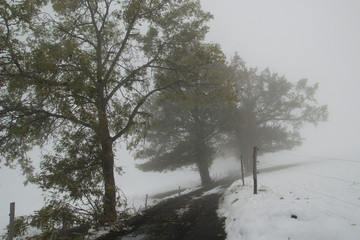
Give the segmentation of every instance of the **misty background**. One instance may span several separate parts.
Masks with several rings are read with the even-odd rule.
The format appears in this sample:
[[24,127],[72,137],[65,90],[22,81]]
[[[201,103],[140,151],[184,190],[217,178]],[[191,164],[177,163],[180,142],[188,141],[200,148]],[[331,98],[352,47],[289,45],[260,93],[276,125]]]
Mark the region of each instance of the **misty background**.
[[[201,0],[204,10],[211,12],[215,17],[210,23],[210,30],[207,36],[207,41],[219,43],[229,59],[236,51],[247,64],[248,67],[258,67],[259,71],[268,68],[273,72],[285,76],[291,83],[303,78],[307,78],[311,84],[318,82],[319,86],[316,97],[320,105],[328,104],[329,118],[327,122],[321,123],[316,127],[308,125],[302,130],[302,135],[305,140],[303,146],[290,151],[260,156],[260,162],[268,159],[285,158],[291,159],[296,157],[323,158],[335,158],[353,160],[359,160],[360,152],[358,136],[360,132],[360,70],[360,27],[360,2],[356,0],[301,0]],[[128,197],[130,204],[133,197],[181,187],[193,186],[201,182],[196,171],[181,171],[165,173],[145,173],[135,169],[135,163],[130,153],[123,149],[119,149],[117,153],[117,165],[123,166],[125,174],[117,178],[117,184]],[[9,203],[16,202],[16,215],[29,214],[43,206],[41,191],[31,185],[24,187],[23,183],[24,179],[18,170],[12,170],[2,167],[0,171],[0,230],[8,223]],[[230,159],[224,162],[215,162],[212,172],[212,176],[222,173],[239,166]],[[38,161],[38,153],[32,153],[34,162]]]

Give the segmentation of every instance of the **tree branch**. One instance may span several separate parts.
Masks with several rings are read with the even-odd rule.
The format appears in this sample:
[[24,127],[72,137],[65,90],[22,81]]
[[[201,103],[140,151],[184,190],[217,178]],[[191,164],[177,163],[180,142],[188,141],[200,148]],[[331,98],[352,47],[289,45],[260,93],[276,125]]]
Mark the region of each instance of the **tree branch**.
[[121,43],[120,47],[116,54],[116,55],[112,61],[112,62],[104,77],[104,82],[107,82],[111,75],[116,65],[120,58],[120,57],[123,52],[128,41],[131,35],[131,32],[134,26],[138,16],[138,12],[136,12],[127,27],[127,29],[124,38]]
[[33,115],[44,114],[45,116],[54,118],[67,120],[77,124],[79,124],[85,127],[92,129],[94,127],[89,124],[76,118],[75,116],[66,116],[61,114],[53,113],[50,112],[43,109],[30,109],[25,107],[19,106],[10,108],[6,106],[2,103],[1,105],[3,109],[0,114],[3,114],[13,112],[17,112],[20,118],[29,116]]
[[163,87],[155,89],[151,91],[142,98],[137,104],[130,115],[127,123],[125,127],[114,136],[112,138],[113,143],[115,141],[128,131],[134,123],[134,119],[139,112],[140,107],[144,104],[149,97],[155,93],[163,90],[170,87],[173,83]]
[[141,66],[132,71],[129,75],[122,79],[109,94],[106,99],[106,102],[110,101],[111,98],[115,95],[118,90],[136,76],[136,74],[147,67],[148,67],[155,61],[157,60],[153,59],[152,60]]
[[[59,30],[72,37],[80,40],[89,44],[93,47],[96,48],[96,47],[95,43],[94,43],[88,39],[77,34],[71,33],[70,30],[65,29],[63,26],[59,25],[58,26],[58,30]],[[88,25],[86,24],[82,24],[80,25],[75,26],[77,27],[83,25]],[[90,24],[89,22],[88,24]]]

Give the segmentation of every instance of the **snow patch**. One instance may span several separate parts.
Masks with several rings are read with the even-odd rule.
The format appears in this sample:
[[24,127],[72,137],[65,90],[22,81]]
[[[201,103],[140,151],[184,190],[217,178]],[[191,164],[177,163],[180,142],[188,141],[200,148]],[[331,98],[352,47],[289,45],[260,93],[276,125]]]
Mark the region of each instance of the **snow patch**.
[[208,191],[203,193],[202,196],[207,196],[213,194],[220,194],[224,193],[226,189],[224,189],[224,186],[219,186],[217,187],[212,189]]
[[94,240],[100,237],[104,236],[109,233],[110,233],[111,229],[111,227],[103,227],[97,230],[93,228],[89,229],[88,233],[89,234],[85,236],[85,239],[87,240]]
[[[360,163],[341,163],[341,167],[338,162],[325,161],[310,162],[306,160],[300,160],[296,166],[292,163],[293,167],[283,168],[289,161],[280,161],[272,162],[271,171],[266,171],[268,164],[261,165],[258,177],[259,186],[257,195],[253,194],[252,178],[245,178],[247,185],[243,186],[241,181],[236,181],[226,190],[223,200],[220,204],[218,212],[219,216],[226,218],[225,223],[228,240],[237,240],[241,239],[252,240],[286,239],[313,240],[323,239],[332,240],[344,239],[351,240],[360,240],[360,188],[358,183],[360,179]],[[276,168],[276,164],[281,167],[277,171]]]
[[184,206],[186,207],[176,210],[177,217],[178,216],[182,216],[187,213],[190,209],[189,206]]

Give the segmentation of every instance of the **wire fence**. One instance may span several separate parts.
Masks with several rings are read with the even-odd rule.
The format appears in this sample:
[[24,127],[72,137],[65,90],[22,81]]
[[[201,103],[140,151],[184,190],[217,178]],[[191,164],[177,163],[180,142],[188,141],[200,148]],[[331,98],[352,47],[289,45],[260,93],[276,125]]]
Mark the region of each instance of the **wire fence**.
[[[323,192],[320,192],[316,190],[296,184],[290,182],[279,178],[267,175],[266,174],[265,178],[270,178],[295,187],[304,190],[308,191],[329,199],[334,200],[338,202],[344,203],[351,206],[352,208],[354,207],[358,209],[360,209],[360,205],[348,201],[334,196]],[[334,212],[334,209],[330,210],[331,209],[327,209],[326,211],[321,210],[317,208],[318,209],[314,209],[315,211],[326,214],[327,215],[331,215],[336,217],[340,217],[356,223],[360,224],[360,220],[348,215],[343,212],[339,213]]]
[[287,180],[285,180],[275,177],[267,175],[266,174],[265,178],[269,178],[274,179],[281,182],[285,183],[289,185],[294,186],[301,189],[318,194],[337,201],[349,204],[360,209],[360,204],[355,204],[346,200],[344,200],[340,198],[333,196],[323,192],[320,192],[316,190],[296,184],[292,183]]
[[[313,188],[297,183],[292,182],[287,179],[286,180],[273,174],[261,174],[261,170],[266,170],[267,167],[275,168],[280,166],[281,171],[295,172],[301,174],[318,177],[324,179],[328,179],[354,185],[360,185],[360,181],[352,180],[337,176],[333,176],[328,174],[322,174],[310,171],[297,168],[296,167],[301,165],[297,165],[289,166],[289,168],[281,168],[283,166],[278,164],[273,164],[273,162],[261,161],[261,165],[263,168],[259,170],[261,177],[266,178],[272,179],[281,183],[304,190],[308,192],[314,193],[319,196],[347,205],[352,208],[360,209],[360,204],[342,198],[328,193],[327,192],[319,191]],[[346,163],[353,163],[358,164],[360,161],[353,160],[342,158],[332,158],[328,157],[312,156],[303,154],[285,153],[281,153],[281,154],[298,157],[304,157],[314,159],[328,160],[335,161],[340,161]],[[334,209],[323,211],[320,209],[314,209],[319,212],[320,212],[337,217],[343,218],[359,224],[360,220],[356,219],[352,216],[345,214],[344,212],[340,213],[334,212]]]
[[[348,183],[356,184],[360,184],[360,182],[358,181],[345,179],[338,177],[321,174],[311,172],[303,170],[298,169],[294,169],[288,168],[283,170],[289,171],[301,173],[305,173],[305,174],[319,177],[331,179]],[[269,165],[273,167],[277,167],[280,165],[275,165],[268,162],[265,162],[261,164],[264,164]]]
[[335,161],[339,161],[348,162],[359,163],[360,165],[360,160],[356,160],[340,158],[325,157],[321,156],[312,156],[307,154],[297,153],[286,153],[282,152],[284,153],[278,153],[282,155],[287,155],[299,157],[303,157],[315,159],[328,160]]

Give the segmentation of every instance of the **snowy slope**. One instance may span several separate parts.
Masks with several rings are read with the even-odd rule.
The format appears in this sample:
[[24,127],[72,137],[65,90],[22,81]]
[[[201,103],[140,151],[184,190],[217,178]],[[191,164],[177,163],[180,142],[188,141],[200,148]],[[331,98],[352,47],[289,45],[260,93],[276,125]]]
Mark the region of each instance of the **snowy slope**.
[[316,240],[320,239],[335,240],[343,239],[350,240],[360,240],[360,161],[351,161],[340,159],[329,159],[302,157],[289,155],[271,159],[264,157],[259,159],[258,194],[253,196],[252,177],[245,178],[245,184],[243,188],[241,180],[234,183],[226,192],[218,212],[220,216],[226,217],[227,240],[258,240],[297,239]]

